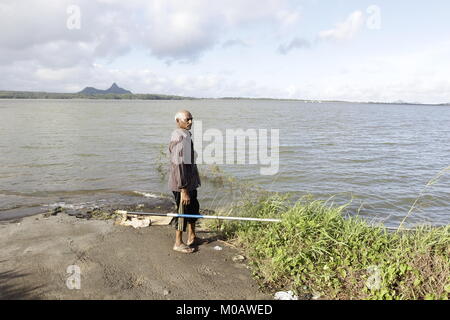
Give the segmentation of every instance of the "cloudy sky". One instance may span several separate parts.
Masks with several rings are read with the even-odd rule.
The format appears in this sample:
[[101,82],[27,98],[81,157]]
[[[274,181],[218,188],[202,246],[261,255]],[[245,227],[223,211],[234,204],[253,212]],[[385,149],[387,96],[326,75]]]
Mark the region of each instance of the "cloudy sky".
[[313,99],[332,99],[362,101],[404,101],[428,103],[450,102],[450,4],[448,0],[415,1],[395,0],[158,0],[0,0],[0,90],[16,90],[62,92],[76,92],[90,85],[104,90],[114,82],[135,93],[157,93],[204,97],[223,97],[227,96]]

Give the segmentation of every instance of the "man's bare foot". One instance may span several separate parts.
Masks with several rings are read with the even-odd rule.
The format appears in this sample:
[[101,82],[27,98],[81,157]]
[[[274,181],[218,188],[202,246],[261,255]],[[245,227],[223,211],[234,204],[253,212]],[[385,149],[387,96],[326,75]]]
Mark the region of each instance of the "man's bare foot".
[[174,245],[173,250],[178,251],[176,252],[186,253],[190,253],[194,252],[194,249],[190,247],[183,243],[179,245]]
[[194,238],[187,241],[186,244],[189,246],[195,246],[200,245],[204,243],[205,243],[209,242],[207,240],[196,237],[194,237]]

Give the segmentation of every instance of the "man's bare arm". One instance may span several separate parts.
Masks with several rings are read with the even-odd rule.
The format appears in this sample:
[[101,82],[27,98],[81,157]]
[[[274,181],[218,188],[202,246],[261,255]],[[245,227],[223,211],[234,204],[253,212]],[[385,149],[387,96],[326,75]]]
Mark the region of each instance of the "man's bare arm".
[[189,194],[187,190],[188,189],[181,189],[181,196],[180,201],[182,205],[188,205],[190,203],[190,199]]

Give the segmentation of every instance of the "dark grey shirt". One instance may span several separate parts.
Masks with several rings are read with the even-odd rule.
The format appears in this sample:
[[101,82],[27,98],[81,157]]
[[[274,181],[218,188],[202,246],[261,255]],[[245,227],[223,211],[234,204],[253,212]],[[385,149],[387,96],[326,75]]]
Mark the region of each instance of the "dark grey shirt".
[[191,138],[191,133],[187,130],[179,128],[172,132],[171,138],[169,143],[170,161],[169,178],[168,185],[170,190],[180,192],[180,189],[188,189],[189,191],[197,189],[201,184],[197,166],[195,163],[196,154],[194,151],[193,142]]

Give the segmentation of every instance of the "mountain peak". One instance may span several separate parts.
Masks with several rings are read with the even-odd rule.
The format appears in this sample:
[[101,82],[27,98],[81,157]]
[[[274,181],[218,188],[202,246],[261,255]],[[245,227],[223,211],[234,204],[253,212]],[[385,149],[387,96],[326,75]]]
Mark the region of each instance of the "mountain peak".
[[98,94],[132,94],[132,92],[128,90],[126,90],[120,87],[114,82],[109,89],[105,90],[100,90],[93,87],[87,87],[78,93],[83,94],[93,95]]

